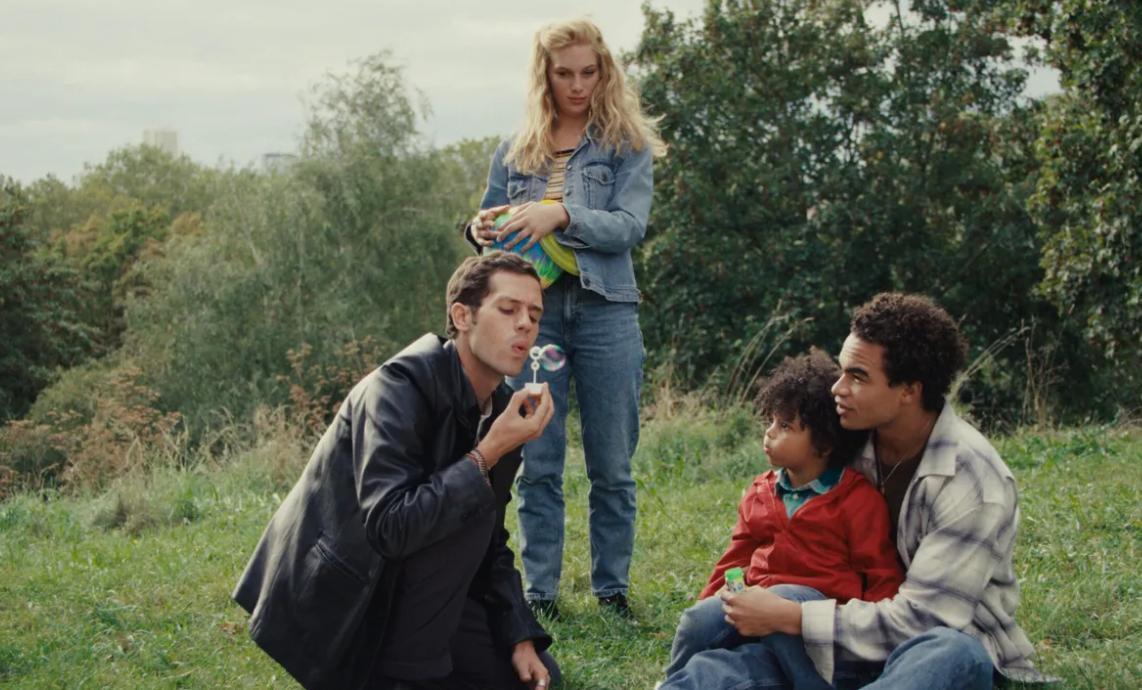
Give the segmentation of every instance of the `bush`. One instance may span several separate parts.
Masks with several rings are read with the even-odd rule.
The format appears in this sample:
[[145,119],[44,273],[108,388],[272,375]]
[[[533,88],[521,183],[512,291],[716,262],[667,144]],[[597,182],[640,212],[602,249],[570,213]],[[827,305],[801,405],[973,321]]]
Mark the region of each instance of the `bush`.
[[[157,462],[185,456],[184,440],[174,434],[180,418],[177,412],[166,413],[156,407],[159,394],[140,382],[141,372],[135,367],[125,365],[94,375],[99,386],[81,389],[87,394],[82,404],[69,405],[70,400],[60,393],[52,397],[61,407],[43,413],[39,419],[13,422],[0,429],[0,488],[43,488],[51,485],[89,489],[101,487],[111,480],[129,473],[152,468]],[[81,370],[91,381],[94,372]]]
[[319,435],[330,422],[350,389],[368,373],[377,367],[382,357],[378,343],[371,337],[346,343],[338,351],[332,363],[314,362],[314,349],[306,342],[297,350],[290,349],[287,354],[290,364],[290,375],[278,375],[279,381],[289,386],[289,403],[287,407],[290,422],[312,434]]
[[67,459],[68,434],[45,424],[41,424],[26,420],[19,420],[0,427],[0,500],[13,491],[22,489],[41,490],[55,483]]

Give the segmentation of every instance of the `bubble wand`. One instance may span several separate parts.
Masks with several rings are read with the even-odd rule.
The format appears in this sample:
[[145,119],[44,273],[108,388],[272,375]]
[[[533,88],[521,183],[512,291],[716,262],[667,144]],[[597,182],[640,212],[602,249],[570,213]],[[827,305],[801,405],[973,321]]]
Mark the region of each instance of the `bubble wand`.
[[565,355],[560,347],[554,344],[549,344],[545,346],[533,346],[528,353],[532,361],[530,367],[533,374],[532,381],[525,384],[525,389],[529,395],[538,396],[542,394],[543,384],[538,381],[538,373],[541,367],[546,370],[552,372],[562,368],[566,361]]
[[533,380],[524,385],[529,395],[541,396],[542,390],[542,385],[537,381],[538,373],[540,366],[540,359],[543,353],[541,346],[533,346],[529,353],[532,361],[530,367],[533,374]]

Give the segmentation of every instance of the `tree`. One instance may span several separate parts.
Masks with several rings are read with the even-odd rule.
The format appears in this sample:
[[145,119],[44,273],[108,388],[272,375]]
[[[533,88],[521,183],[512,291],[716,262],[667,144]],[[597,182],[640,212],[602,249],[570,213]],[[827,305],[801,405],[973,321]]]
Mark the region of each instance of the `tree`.
[[34,237],[41,254],[51,253],[52,263],[67,263],[82,287],[77,313],[92,339],[91,354],[103,355],[117,348],[124,328],[123,313],[129,293],[147,290],[134,268],[141,256],[159,251],[172,226],[186,228],[191,215],[205,213],[230,172],[211,170],[198,165],[185,156],[174,156],[151,146],[131,146],[112,151],[103,163],[88,165],[72,187],[51,176],[35,181],[24,190],[24,226]]
[[229,171],[215,170],[198,165],[185,155],[175,156],[152,146],[141,145],[124,147],[111,151],[103,162],[86,166],[73,185],[68,185],[51,175],[32,183],[24,190],[27,201],[27,222],[30,228],[46,237],[62,235],[91,221],[93,217],[104,220],[113,212],[140,206],[160,212],[167,224],[184,213],[204,212],[224,185]]
[[0,335],[0,422],[24,414],[43,388],[54,379],[58,368],[74,365],[87,353],[91,345],[89,329],[78,320],[79,291],[76,274],[63,264],[39,253],[40,245],[25,225],[26,202],[22,190],[12,181],[0,180]]
[[63,237],[62,241],[68,248],[67,254],[79,270],[88,288],[84,308],[84,321],[97,331],[101,352],[105,353],[118,348],[125,327],[123,310],[132,292],[146,288],[145,281],[138,280],[137,261],[149,251],[157,251],[167,237],[170,227],[164,212],[156,208],[141,206],[136,203],[111,212],[107,217],[95,216]]
[[298,381],[291,373],[291,353],[305,352],[305,371],[318,377],[335,365],[348,344],[370,340],[370,349],[388,355],[425,331],[443,328],[443,286],[464,251],[455,222],[472,210],[456,190],[476,188],[483,180],[457,180],[467,175],[467,165],[443,164],[440,154],[425,147],[417,135],[418,113],[399,73],[382,53],[355,64],[346,74],[329,76],[314,90],[310,120],[303,137],[301,159],[285,173],[274,175],[238,175],[219,194],[203,222],[202,232],[191,237],[172,237],[161,256],[142,265],[141,278],[152,287],[148,296],[127,305],[127,346],[168,409],[179,409],[192,430],[200,431],[213,423],[220,409],[243,419],[259,404],[286,404],[294,385],[326,393],[323,381]]
[[1058,69],[1064,93],[1047,100],[1035,153],[1042,169],[1029,206],[1045,237],[1042,265],[1046,272],[1041,288],[1061,312],[1080,321],[1089,340],[1119,364],[1136,363],[1142,351],[1142,178],[1142,39],[1142,4],[1109,0],[1011,0],[1003,5],[1014,32],[1043,40],[1045,62]]
[[772,315],[782,311],[795,322],[824,317],[827,323],[842,307],[844,296],[825,289],[827,271],[805,271],[804,266],[824,267],[837,247],[831,224],[811,224],[806,217],[813,206],[833,217],[822,197],[822,182],[860,157],[859,134],[875,114],[885,84],[874,69],[883,58],[862,18],[860,3],[758,2],[711,2],[700,22],[677,23],[670,13],[647,9],[646,29],[634,58],[648,109],[663,117],[661,126],[671,153],[655,167],[656,195],[648,240],[641,251],[642,282],[647,300],[645,327],[652,348],[694,382],[731,360],[755,334],[763,332]]
[[[1042,278],[1039,236],[1025,206],[1038,174],[1033,153],[1036,105],[1019,97],[1026,77],[1000,24],[983,3],[918,0],[912,3],[835,0],[726,1],[709,3],[701,19],[680,23],[669,13],[647,9],[647,25],[633,60],[649,110],[660,115],[671,153],[656,168],[656,195],[649,236],[639,256],[647,301],[645,323],[650,349],[692,382],[726,378],[744,352],[796,351],[815,343],[834,350],[846,332],[850,310],[882,289],[927,292],[959,317],[976,352],[1032,334],[1027,324],[1047,324],[1027,346],[1038,356],[1067,335],[1053,308],[1032,289]],[[986,380],[982,375],[964,390],[973,407],[987,415],[1018,407],[1025,392],[1020,377]],[[999,351],[1001,366],[1024,368],[1025,351]]]

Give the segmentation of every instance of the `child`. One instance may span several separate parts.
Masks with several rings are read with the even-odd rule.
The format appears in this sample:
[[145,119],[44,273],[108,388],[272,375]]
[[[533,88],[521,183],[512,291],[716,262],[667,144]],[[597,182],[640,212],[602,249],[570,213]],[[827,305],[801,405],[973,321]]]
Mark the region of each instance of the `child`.
[[[764,450],[773,468],[756,477],[739,504],[739,517],[729,543],[695,605],[683,613],[673,645],[664,688],[669,688],[673,679],[701,674],[700,665],[718,662],[716,651],[749,643],[764,644],[775,653],[804,653],[799,639],[777,634],[760,639],[744,637],[726,620],[721,598],[711,596],[723,588],[727,569],[742,568],[746,586],[763,586],[794,602],[832,597],[841,602],[854,598],[875,601],[894,596],[904,577],[892,542],[887,508],[883,497],[859,473],[844,469],[864,445],[866,434],[841,428],[830,388],[842,372],[827,354],[815,349],[808,354],[784,360],[765,383],[757,399],[762,415],[770,421],[764,437]],[[819,677],[788,679],[794,687],[828,687]]]

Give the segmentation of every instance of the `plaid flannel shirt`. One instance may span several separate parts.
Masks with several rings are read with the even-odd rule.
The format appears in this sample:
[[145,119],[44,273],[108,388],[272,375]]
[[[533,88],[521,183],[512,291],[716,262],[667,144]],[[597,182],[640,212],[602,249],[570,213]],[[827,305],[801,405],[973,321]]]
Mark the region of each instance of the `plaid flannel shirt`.
[[[1034,647],[1014,619],[1020,593],[1011,559],[1019,515],[1014,477],[989,442],[972,426],[958,417],[947,402],[939,416],[902,504],[897,535],[897,549],[906,569],[906,579],[895,597],[877,602],[853,600],[839,607],[834,599],[802,603],[802,635],[807,651],[823,678],[832,681],[836,652],[850,659],[883,662],[898,645],[934,627],[943,626],[968,633],[980,641],[1002,675],[1021,682],[1041,682],[1049,680],[1037,672],[1031,662]],[[876,459],[871,440],[853,466],[872,481]]]

